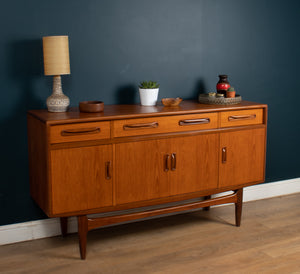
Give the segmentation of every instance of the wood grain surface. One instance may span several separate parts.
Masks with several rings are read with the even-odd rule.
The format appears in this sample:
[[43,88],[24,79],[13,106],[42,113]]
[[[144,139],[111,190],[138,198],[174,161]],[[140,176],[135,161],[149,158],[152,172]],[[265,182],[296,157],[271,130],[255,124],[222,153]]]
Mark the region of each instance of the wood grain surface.
[[196,274],[201,272],[210,273],[238,274],[259,273],[279,274],[286,273],[299,273],[300,265],[300,194],[286,196],[245,203],[243,209],[243,225],[239,227],[234,227],[234,205],[213,208],[209,211],[200,211],[100,229],[88,232],[88,241],[87,260],[81,261],[78,255],[78,239],[76,233],[65,238],[61,236],[2,246],[0,247],[0,273],[79,273],[122,274],[126,273],[135,274],[178,274],[187,273]]
[[110,124],[109,120],[104,122],[98,122],[80,123],[61,125],[51,126],[49,130],[50,140],[51,143],[60,143],[71,142],[91,140],[104,139],[110,139]]
[[[220,135],[220,149],[219,182],[219,187],[242,184],[248,182],[262,181],[264,179],[265,159],[265,129],[250,129],[241,131],[222,133]],[[226,158],[223,162],[222,155],[222,149],[226,149]]]
[[112,205],[112,179],[106,179],[106,163],[112,160],[112,145],[103,145],[101,146],[96,146],[76,148],[53,150],[51,152],[52,163],[51,168],[52,195],[53,205],[52,210],[53,214],[58,214],[64,212],[71,212],[75,210],[82,210],[86,209]]
[[233,110],[246,109],[267,108],[267,104],[253,103],[255,102],[243,101],[237,105],[210,105],[200,104],[196,101],[186,100],[181,103],[179,107],[165,107],[162,105],[158,105],[151,108],[139,105],[105,105],[103,113],[86,113],[80,112],[78,108],[70,108],[68,112],[56,113],[52,113],[45,110],[31,110],[29,113],[44,122],[50,125],[59,124],[93,121],[110,120],[153,117],[157,116],[174,115],[189,114],[213,112],[217,112],[226,110],[228,111]]
[[[203,114],[181,115],[176,115],[165,117],[156,117],[148,118],[132,119],[120,120],[114,121],[113,126],[113,137],[119,137],[141,135],[155,134],[159,133],[182,132],[187,131],[208,129],[217,128],[218,124],[218,118],[217,113],[207,113]],[[150,124],[155,123],[158,125],[155,127],[146,127],[147,124],[152,125]],[[136,125],[136,127],[131,129],[126,129],[125,126],[130,126]],[[179,125],[180,121],[186,121],[186,125]],[[202,124],[200,119],[207,119],[208,122],[202,122]],[[192,123],[196,120],[199,120],[199,123],[196,122]],[[140,128],[137,126],[141,125]]]
[[249,110],[245,110],[225,111],[220,113],[220,123],[221,127],[230,127],[248,125],[262,124],[263,122],[263,109],[247,109]]

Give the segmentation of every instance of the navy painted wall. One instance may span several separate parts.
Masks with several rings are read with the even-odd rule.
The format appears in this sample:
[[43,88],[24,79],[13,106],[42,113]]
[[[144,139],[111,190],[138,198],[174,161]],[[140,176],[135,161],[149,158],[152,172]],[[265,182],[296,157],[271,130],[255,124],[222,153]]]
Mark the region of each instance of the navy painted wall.
[[228,74],[230,82],[246,100],[261,102],[269,105],[267,168],[266,182],[300,177],[299,161],[300,111],[299,67],[300,61],[300,22],[299,18],[300,0],[242,0],[100,0],[71,1],[63,0],[42,1],[38,0],[10,0],[1,3],[0,16],[0,140],[1,146],[0,169],[0,225],[44,218],[45,216],[29,197],[26,125],[26,110],[34,108],[45,108],[45,100],[51,94],[52,78],[43,76],[41,36],[52,35],[69,35],[70,48],[71,76],[63,76],[63,89],[71,100],[71,105],[76,106],[80,100],[103,100],[106,104],[139,102],[137,84],[142,80],[152,79],[161,82],[160,97],[171,97],[196,98],[199,91],[214,91],[219,73]]

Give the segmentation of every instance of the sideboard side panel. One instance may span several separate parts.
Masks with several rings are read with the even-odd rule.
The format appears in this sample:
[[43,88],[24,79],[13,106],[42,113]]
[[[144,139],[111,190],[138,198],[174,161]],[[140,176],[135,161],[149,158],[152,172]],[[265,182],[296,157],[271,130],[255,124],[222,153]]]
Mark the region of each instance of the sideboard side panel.
[[48,182],[47,161],[48,157],[47,148],[47,135],[46,126],[44,123],[28,114],[27,124],[28,132],[28,143],[29,165],[30,191],[32,197],[45,213],[49,215],[50,203],[49,195],[50,191],[49,180]]

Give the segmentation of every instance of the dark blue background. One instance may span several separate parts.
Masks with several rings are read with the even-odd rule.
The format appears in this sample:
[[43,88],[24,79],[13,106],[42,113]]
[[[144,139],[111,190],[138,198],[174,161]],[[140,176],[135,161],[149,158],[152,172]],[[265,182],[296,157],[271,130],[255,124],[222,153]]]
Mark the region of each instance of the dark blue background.
[[71,75],[62,77],[64,92],[70,97],[72,106],[76,106],[81,100],[102,100],[107,104],[139,102],[137,85],[142,80],[155,80],[160,82],[160,98],[180,96],[186,99],[195,99],[200,91],[214,91],[219,74],[228,74],[230,82],[245,100],[267,103],[269,108],[266,181],[270,182],[299,177],[300,106],[299,70],[300,56],[300,0],[277,1],[265,0],[125,0],[80,0],[54,0],[50,1],[30,0],[1,1],[0,18],[0,111],[1,145],[0,170],[1,174],[0,197],[0,224],[7,224],[43,218],[46,217],[30,198],[29,193],[26,118],[26,111],[33,108],[45,108],[45,100],[52,92],[52,77],[43,76],[42,59],[42,37],[49,35],[69,35],[71,71]]

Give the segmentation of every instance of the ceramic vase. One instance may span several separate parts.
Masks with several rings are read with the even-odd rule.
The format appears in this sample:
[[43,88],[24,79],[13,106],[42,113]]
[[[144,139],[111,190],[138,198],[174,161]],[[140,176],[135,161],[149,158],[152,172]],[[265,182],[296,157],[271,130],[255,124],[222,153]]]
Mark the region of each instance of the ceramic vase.
[[218,93],[224,94],[225,97],[226,93],[227,89],[231,86],[230,85],[227,78],[229,77],[226,75],[219,75],[219,80],[216,86],[217,92]]

